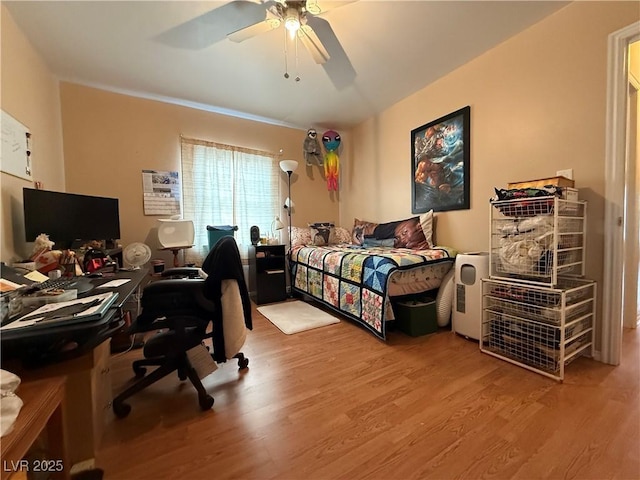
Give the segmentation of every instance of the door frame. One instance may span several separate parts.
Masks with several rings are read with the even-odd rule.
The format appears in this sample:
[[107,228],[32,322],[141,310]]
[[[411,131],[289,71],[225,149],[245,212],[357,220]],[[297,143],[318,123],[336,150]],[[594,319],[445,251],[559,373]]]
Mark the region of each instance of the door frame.
[[604,249],[603,298],[600,361],[617,366],[620,362],[623,318],[623,263],[625,259],[625,248],[631,248],[624,241],[625,212],[624,207],[626,182],[625,171],[627,135],[628,61],[628,47],[631,42],[639,37],[640,21],[634,23],[609,35],[608,40],[606,135],[605,170],[605,211],[604,226],[605,236]]

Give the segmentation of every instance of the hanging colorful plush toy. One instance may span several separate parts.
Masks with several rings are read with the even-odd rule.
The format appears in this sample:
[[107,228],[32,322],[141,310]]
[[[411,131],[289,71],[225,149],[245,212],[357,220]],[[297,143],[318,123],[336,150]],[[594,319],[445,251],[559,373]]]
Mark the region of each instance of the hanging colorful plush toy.
[[338,191],[339,159],[337,152],[341,141],[339,134],[333,130],[329,130],[324,133],[322,137],[322,142],[326,152],[324,159],[324,168],[327,181],[327,186],[329,191]]

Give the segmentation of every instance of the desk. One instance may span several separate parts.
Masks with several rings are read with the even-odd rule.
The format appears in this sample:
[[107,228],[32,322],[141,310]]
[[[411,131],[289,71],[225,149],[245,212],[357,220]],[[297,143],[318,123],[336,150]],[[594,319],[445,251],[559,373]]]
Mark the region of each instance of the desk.
[[[82,296],[89,296],[110,291],[118,292],[118,297],[110,310],[100,319],[68,325],[60,324],[53,325],[49,328],[30,329],[26,328],[3,331],[1,336],[2,352],[2,360],[9,359],[19,359],[21,363],[30,368],[39,367],[45,365],[78,357],[88,352],[109,338],[123,326],[122,309],[127,300],[137,291],[141,284],[148,276],[148,271],[144,269],[132,271],[120,271],[111,276],[92,278],[91,281],[96,287]],[[105,289],[100,287],[113,279],[130,279],[130,281],[114,289]]]
[[92,279],[97,287],[87,295],[106,291],[99,287],[112,279],[127,278],[131,280],[117,289],[119,296],[109,312],[102,319],[82,324],[63,326],[54,326],[50,329],[39,329],[29,332],[24,329],[12,331],[10,335],[1,335],[3,368],[17,374],[25,382],[48,379],[62,375],[68,379],[64,404],[64,427],[67,438],[68,454],[71,465],[94,459],[96,450],[100,443],[105,424],[112,416],[111,402],[112,396],[109,366],[110,352],[110,336],[125,323],[119,317],[120,311],[129,297],[133,294],[148,275],[146,270],[117,272],[116,276]]
[[[21,466],[28,468],[32,472],[39,471],[49,472],[53,478],[61,478],[68,479],[70,471],[64,439],[62,403],[65,396],[65,378],[55,377],[46,380],[31,382],[22,382],[16,392],[24,404],[10,433],[2,438],[2,449],[1,453],[2,467],[0,474],[1,479],[6,479]],[[46,428],[48,437],[49,457],[50,461],[36,464],[25,464],[21,461],[40,434]]]

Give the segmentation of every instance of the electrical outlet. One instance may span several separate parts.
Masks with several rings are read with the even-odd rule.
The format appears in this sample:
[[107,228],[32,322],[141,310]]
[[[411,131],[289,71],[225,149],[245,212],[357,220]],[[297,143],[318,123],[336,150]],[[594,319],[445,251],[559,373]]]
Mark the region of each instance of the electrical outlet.
[[569,179],[573,179],[573,169],[566,169],[562,170],[558,170],[556,173],[557,176],[562,176]]

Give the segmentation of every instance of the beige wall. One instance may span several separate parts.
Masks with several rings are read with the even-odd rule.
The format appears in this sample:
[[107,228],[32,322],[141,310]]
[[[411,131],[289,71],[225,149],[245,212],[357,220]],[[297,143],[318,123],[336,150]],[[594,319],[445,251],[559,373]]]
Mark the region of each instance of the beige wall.
[[[33,165],[33,179],[42,182],[45,188],[50,190],[63,191],[65,187],[62,139],[58,84],[43,61],[16,25],[7,9],[3,4],[0,8],[1,32],[1,108],[17,120],[28,127],[32,135]],[[33,183],[1,172],[1,213],[0,260],[10,263],[26,258],[30,253],[24,239],[24,227],[22,207],[22,187],[33,187]]]
[[495,187],[504,187],[510,182],[555,176],[558,169],[572,168],[581,199],[588,201],[587,276],[601,283],[603,274],[604,225],[604,171],[607,64],[607,36],[639,19],[637,2],[574,2],[558,12],[352,130],[353,159],[346,167],[341,202],[341,224],[352,222],[354,217],[383,221],[411,216],[411,169],[410,130],[467,105],[471,106],[471,209],[437,213],[437,243],[454,247],[460,251],[487,250],[489,246],[489,200]]
[[[303,225],[315,221],[338,221],[338,198],[328,192],[318,166],[306,167],[301,153],[306,131],[269,125],[180,106],[113,93],[74,84],[62,82],[60,86],[64,135],[67,188],[69,192],[115,197],[120,198],[121,237],[123,245],[136,241],[146,242],[153,248],[157,247],[156,226],[158,216],[143,215],[142,169],[180,170],[180,135],[277,153],[282,148],[284,158],[298,160],[299,167],[292,177],[292,197],[295,203],[293,225]],[[287,195],[286,176],[283,172],[281,193],[283,202]],[[285,209],[280,216],[286,225]]]

